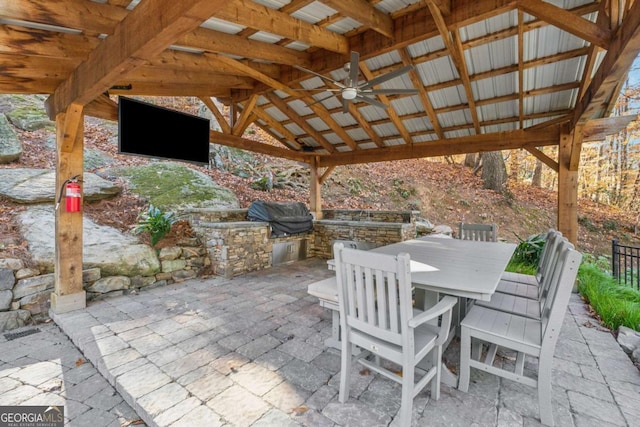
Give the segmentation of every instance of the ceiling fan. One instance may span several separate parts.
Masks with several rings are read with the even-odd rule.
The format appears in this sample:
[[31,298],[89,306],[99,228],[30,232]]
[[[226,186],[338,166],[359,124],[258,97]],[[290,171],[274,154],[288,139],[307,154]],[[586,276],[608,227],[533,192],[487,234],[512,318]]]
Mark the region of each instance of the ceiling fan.
[[[308,91],[316,91],[339,92],[341,96],[344,114],[348,112],[348,103],[360,101],[385,109],[389,107],[375,98],[376,95],[418,94],[418,89],[372,89],[376,86],[406,73],[412,70],[413,66],[409,65],[382,75],[370,80],[359,81],[359,52],[351,52],[350,62],[344,65],[348,74],[343,81],[338,81],[302,67],[293,65],[294,67],[304,72],[309,73],[334,84],[338,88],[322,88],[307,90]],[[325,98],[316,102],[320,102],[329,98]]]

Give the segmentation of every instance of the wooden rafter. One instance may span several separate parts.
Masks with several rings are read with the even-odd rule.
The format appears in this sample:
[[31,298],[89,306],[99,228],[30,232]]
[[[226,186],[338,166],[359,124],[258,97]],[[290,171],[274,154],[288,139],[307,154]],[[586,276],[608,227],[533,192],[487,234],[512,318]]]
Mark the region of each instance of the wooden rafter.
[[290,118],[321,146],[330,153],[335,152],[335,147],[329,142],[303,118],[298,115],[292,108],[287,105],[287,103],[278,96],[272,93],[266,95],[273,105]]
[[[265,112],[263,108],[256,106],[253,110],[254,114],[261,120],[266,123],[267,129],[271,128],[273,131],[268,130],[268,133],[286,146],[295,150],[301,150],[302,146],[296,141],[297,137],[281,123]],[[274,135],[273,130],[284,137],[284,142],[281,137]]]
[[366,0],[321,0],[321,2],[334,9],[344,16],[349,17],[361,23],[366,27],[386,37],[393,38],[393,23],[390,17],[369,4]]
[[[402,122],[401,118],[399,116],[393,108],[387,108],[386,111],[391,121],[398,131],[400,136],[405,142],[407,144],[411,144],[412,140],[411,136]],[[373,79],[373,75],[369,69],[364,62],[360,62],[360,69],[365,78],[369,80]],[[382,103],[390,106],[390,102],[389,98],[385,95],[378,95],[378,97]]]
[[[186,0],[177,4],[160,0],[153,2],[149,0],[141,3],[117,25],[113,34],[102,41],[100,45],[90,53],[88,58],[65,80],[47,100],[46,104],[49,116],[53,117],[73,103],[84,105],[90,102],[107,89],[124,74],[142,65],[145,59],[152,58],[164,50],[178,38],[199,25],[223,4],[223,0]],[[159,17],[154,20],[149,17]],[[166,3],[171,3],[171,7]]]
[[525,147],[525,151],[526,150],[557,173],[559,171],[559,167],[558,162],[554,160],[548,156],[537,147]]
[[476,134],[480,133],[479,121],[473,93],[464,55],[462,44],[456,30],[450,32],[441,11],[436,3],[432,0],[427,0],[427,4],[430,12],[437,27],[440,35],[450,55],[452,61],[457,70],[463,85],[467,99],[467,104],[473,121]]
[[242,112],[239,118],[234,125],[232,133],[237,136],[241,135],[252,121],[253,110],[260,96],[255,94],[247,100],[243,106]]
[[[414,87],[419,91],[418,94],[422,105],[425,110],[435,132],[439,139],[443,139],[444,137],[441,126],[432,104],[425,89],[420,77],[415,69],[414,69],[408,73]],[[404,65],[414,65],[410,55],[404,47],[398,51]]]
[[355,103],[348,103],[347,107],[349,112],[353,118],[357,121],[360,126],[376,145],[381,148],[385,146],[384,142],[380,137],[374,130],[369,121],[367,121],[359,111]]
[[248,0],[236,0],[228,2],[224,8],[215,13],[215,17],[247,27],[283,36],[289,39],[298,41],[342,54],[348,54],[349,48],[347,39],[343,36],[292,17],[286,13],[278,11]]
[[608,49],[611,34],[609,29],[580,17],[577,17],[571,12],[544,1],[540,0],[518,0],[518,7],[522,10],[543,20],[552,24],[557,27],[604,49]]
[[618,94],[616,90],[621,81],[640,52],[640,2],[636,1],[627,14],[625,19],[612,38],[609,49],[592,80],[588,88],[576,106],[572,128],[579,123],[583,123],[594,118],[601,118],[614,102]]
[[210,97],[199,97],[199,98],[211,112],[216,119],[220,127],[224,133],[229,134],[233,133],[231,127],[222,113],[211,99]]

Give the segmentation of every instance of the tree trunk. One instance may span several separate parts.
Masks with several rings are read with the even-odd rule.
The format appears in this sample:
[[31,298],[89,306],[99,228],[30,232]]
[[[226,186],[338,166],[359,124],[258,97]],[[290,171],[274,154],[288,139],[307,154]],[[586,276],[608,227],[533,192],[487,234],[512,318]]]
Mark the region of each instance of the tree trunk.
[[492,152],[487,152],[482,154],[482,162],[483,164],[481,176],[484,182],[484,187],[495,191],[501,193],[503,192],[505,183],[507,182],[507,173],[504,160],[500,151],[496,151]]
[[465,155],[464,166],[469,167],[473,169],[477,166],[479,159],[480,155],[479,157],[477,153],[469,153]]
[[537,187],[541,188],[542,186],[542,163],[541,161],[536,159],[535,167],[533,173],[531,185]]

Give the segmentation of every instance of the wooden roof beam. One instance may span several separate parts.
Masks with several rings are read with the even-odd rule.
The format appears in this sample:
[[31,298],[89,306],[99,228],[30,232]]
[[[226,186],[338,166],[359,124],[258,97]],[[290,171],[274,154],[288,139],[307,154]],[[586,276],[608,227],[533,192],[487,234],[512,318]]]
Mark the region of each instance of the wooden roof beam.
[[312,157],[311,153],[300,152],[278,147],[268,144],[262,143],[233,135],[226,134],[216,131],[210,130],[210,142],[212,143],[250,151],[271,156],[283,158],[295,161],[310,162]]
[[113,34],[102,41],[100,45],[90,53],[88,59],[79,65],[69,77],[56,90],[47,100],[45,104],[49,117],[53,118],[72,104],[86,105],[101,94],[126,73],[144,64],[145,59],[150,59],[162,52],[178,38],[197,27],[223,5],[225,0],[186,0],[179,2],[168,0],[146,0],[141,3],[117,25]]
[[451,59],[456,68],[464,87],[468,105],[473,122],[476,134],[480,134],[480,130],[479,121],[470,79],[464,56],[464,52],[460,38],[456,29],[450,32],[447,26],[441,11],[433,0],[427,0],[427,4],[430,12],[437,27],[441,37],[450,54]]
[[320,0],[321,2],[334,9],[344,16],[349,17],[359,22],[363,25],[388,38],[392,38],[394,35],[393,21],[390,17],[371,5],[365,0]]
[[471,152],[481,152],[507,150],[521,148],[554,145],[558,144],[560,132],[558,125],[536,131],[520,130],[490,134],[475,135],[467,137],[404,145],[395,146],[381,149],[334,153],[330,156],[319,156],[319,167],[325,167],[354,164],[398,160],[459,154],[463,154]]
[[[271,78],[233,59],[220,55],[219,59],[234,68],[239,72],[255,79],[273,88],[283,92],[294,98],[298,98],[300,93],[274,79]],[[330,127],[345,143],[353,149],[357,149],[357,146],[350,136],[332,119],[326,109],[318,104],[314,104],[315,100],[310,97],[302,97],[302,100],[307,103],[308,107]],[[332,147],[331,144],[325,141],[329,145],[325,148]]]
[[227,3],[225,7],[215,13],[215,17],[227,21],[237,23],[244,26],[282,36],[289,39],[298,41],[334,52],[346,55],[350,52],[347,38],[339,34],[319,27],[292,17],[286,13],[264,6],[249,0],[236,0]]
[[572,121],[572,128],[579,123],[584,123],[592,119],[603,117],[615,101],[618,95],[617,89],[620,81],[625,77],[634,61],[640,52],[640,1],[635,1],[627,13],[624,20],[613,36],[607,52],[583,97],[577,103],[574,117]]
[[[443,139],[444,135],[433,106],[424,87],[424,85],[416,70],[414,69],[409,72],[409,77],[411,80],[414,87],[419,91],[418,95],[422,105],[425,110],[434,130],[436,133],[439,139]],[[406,48],[402,48],[397,52],[399,53],[404,65],[413,65],[413,62]]]
[[233,135],[239,136],[242,134],[254,118],[252,117],[254,108],[260,96],[256,94],[254,94],[244,103],[242,112],[240,116],[234,125],[232,132]]
[[[392,109],[391,107],[389,98],[385,95],[377,95],[382,103],[388,105],[388,108],[385,110],[389,117],[391,121],[398,131],[400,136],[405,142],[407,144],[412,144],[412,139],[410,133],[408,132],[401,119],[393,107]],[[374,78],[371,72],[364,62],[360,62],[360,68],[364,76],[367,80],[371,80]]]
[[567,32],[605,49],[609,48],[611,33],[609,29],[583,18],[577,16],[572,12],[541,0],[519,0],[518,5],[519,9],[527,13],[537,17]]
[[543,163],[545,164],[557,173],[559,172],[559,163],[548,156],[537,147],[524,147],[524,149],[528,151]]
[[280,111],[291,119],[299,126],[312,138],[321,146],[330,153],[334,153],[336,151],[334,146],[324,138],[321,133],[314,129],[305,119],[301,117],[290,107],[289,107],[285,101],[272,92],[266,95],[273,105],[280,110]]
[[[272,131],[267,131],[276,139],[289,147],[298,151],[302,150],[302,146],[297,141],[297,136],[294,134],[281,123],[276,120],[271,116],[260,106],[256,106],[254,109],[254,113],[258,118],[260,120],[266,123],[266,127],[272,129]],[[279,133],[283,137],[274,136],[274,132]],[[284,136],[285,142],[281,141]]]
[[[104,34],[111,35],[118,24],[131,12],[124,8],[96,2],[83,0],[66,0],[62,2],[52,2],[48,0],[32,0],[26,1],[0,0],[0,15],[8,18],[64,27],[80,30],[94,34]],[[293,65],[311,66],[309,54],[269,43],[245,39],[235,35],[202,28],[198,28],[182,37],[176,40],[172,44],[190,47],[215,52],[234,54],[241,52],[248,57],[284,64]]]
[[230,125],[222,114],[222,113],[211,99],[210,97],[199,97],[199,98],[211,112],[215,118],[223,132],[227,134],[231,134],[232,130]]

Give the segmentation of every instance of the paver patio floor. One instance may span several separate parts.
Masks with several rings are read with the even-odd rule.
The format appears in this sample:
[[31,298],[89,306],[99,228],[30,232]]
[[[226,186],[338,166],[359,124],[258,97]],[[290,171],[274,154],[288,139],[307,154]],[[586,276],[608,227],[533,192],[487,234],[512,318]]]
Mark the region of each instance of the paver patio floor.
[[[331,276],[323,260],[312,259],[228,279],[218,277],[198,279],[91,302],[86,309],[54,316],[55,322],[106,380],[107,386],[128,403],[148,426],[396,426],[400,395],[399,385],[382,377],[362,371],[354,364],[350,400],[342,405],[337,400],[340,363],[339,352],[325,347],[324,341],[331,333],[331,316],[306,291],[308,283]],[[640,373],[620,348],[610,333],[597,326],[578,296],[573,295],[555,354],[553,382],[554,421],[560,426],[634,426],[640,418]],[[429,386],[414,399],[413,426],[534,426],[539,424],[536,393],[533,389],[472,370],[472,383],[468,394],[443,385],[440,401],[429,400]],[[0,388],[12,377],[12,363],[0,357]],[[457,346],[455,340],[445,355],[446,364],[455,369],[458,363]],[[80,417],[69,414],[70,425],[110,425],[97,422],[85,424]],[[0,354],[10,347],[10,342],[0,340]],[[508,355],[504,355],[502,363],[513,363]],[[63,384],[61,389],[71,391],[72,384]],[[80,368],[70,365],[68,376]]]

